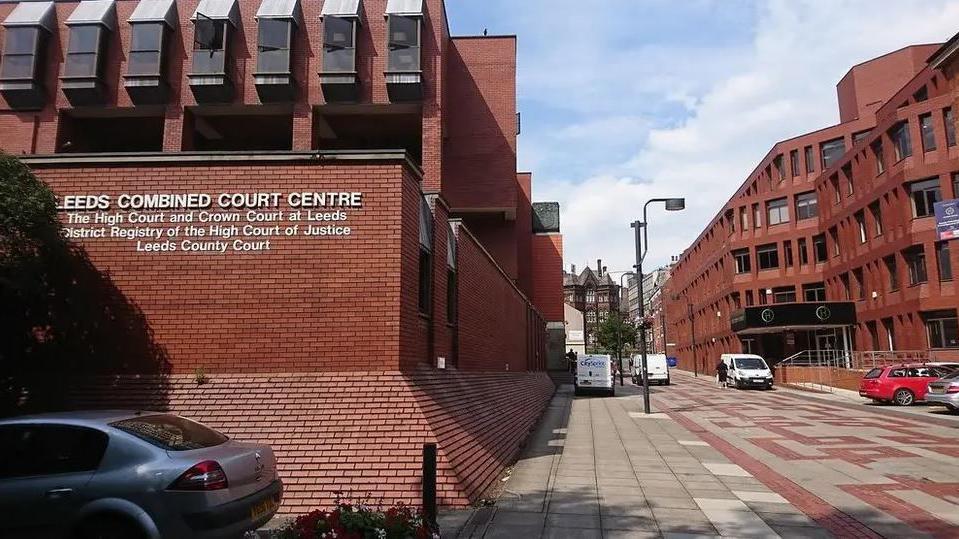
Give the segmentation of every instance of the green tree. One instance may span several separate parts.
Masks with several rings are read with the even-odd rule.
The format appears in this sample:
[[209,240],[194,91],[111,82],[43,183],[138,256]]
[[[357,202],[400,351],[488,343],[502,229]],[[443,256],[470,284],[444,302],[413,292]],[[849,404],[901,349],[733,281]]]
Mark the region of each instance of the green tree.
[[607,319],[600,324],[597,330],[596,338],[599,345],[614,354],[616,358],[622,358],[624,350],[631,349],[638,334],[638,329],[635,323],[631,320],[626,319],[619,313],[613,311]]

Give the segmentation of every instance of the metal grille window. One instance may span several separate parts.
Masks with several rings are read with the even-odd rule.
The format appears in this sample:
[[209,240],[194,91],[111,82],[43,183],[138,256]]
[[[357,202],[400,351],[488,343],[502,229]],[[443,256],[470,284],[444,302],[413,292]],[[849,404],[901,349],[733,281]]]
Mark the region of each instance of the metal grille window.
[[889,132],[889,136],[893,143],[895,150],[896,162],[900,161],[912,155],[911,137],[909,131],[909,125],[907,121],[903,121],[892,128]]
[[132,25],[131,36],[131,45],[128,60],[128,75],[160,76],[163,53],[164,37],[166,25],[162,23],[151,22],[149,23],[137,23]]
[[807,174],[813,173],[815,169],[813,147],[811,146],[806,146],[804,149],[805,166]]
[[732,254],[736,264],[736,274],[743,274],[751,272],[751,259],[749,249],[741,249],[732,252]]
[[327,16],[323,18],[324,32],[324,49],[323,68],[324,72],[355,72],[355,19],[342,17]]
[[899,289],[899,279],[896,255],[889,255],[883,259],[886,268],[889,281],[889,291],[895,291]]
[[816,192],[812,191],[811,192],[801,193],[796,195],[796,206],[797,220],[803,220],[818,217],[818,198]]
[[956,315],[956,311],[943,311],[926,314],[926,321],[930,348],[936,349],[959,348],[959,320]]
[[773,200],[767,202],[767,207],[768,225],[771,226],[790,222],[789,221],[789,215],[788,198],[781,198]]
[[845,151],[845,143],[843,138],[839,138],[824,142],[820,145],[821,152],[822,164],[823,170],[830,168],[831,165],[841,158]]
[[813,238],[813,246],[816,263],[824,263],[828,258],[825,235],[820,234]]
[[41,42],[45,41],[47,33],[39,27],[7,27],[5,35],[2,59],[0,59],[0,80],[38,80],[37,67],[41,49]]
[[937,263],[939,274],[939,281],[952,281],[953,279],[952,268],[950,256],[950,247],[948,242],[936,242],[936,249]]
[[914,286],[928,281],[928,277],[926,263],[926,256],[922,245],[917,245],[903,251],[903,257],[906,263],[909,273],[910,285]]
[[919,117],[920,129],[923,148],[924,152],[932,151],[936,149],[936,142],[934,130],[933,119],[932,114],[925,114],[920,116]]
[[421,54],[420,18],[416,17],[400,15],[388,15],[388,46],[389,50],[388,61],[388,71],[406,72],[419,71]]
[[942,200],[941,191],[938,178],[931,178],[929,179],[920,181],[909,184],[909,190],[913,203],[913,214],[915,218],[929,217],[934,215],[934,204]]
[[953,114],[953,110],[951,107],[943,110],[943,114],[945,127],[945,131],[947,146],[951,147],[956,145],[956,140],[955,119]]
[[799,150],[790,150],[790,158],[791,176],[796,177],[800,175],[800,174]]
[[826,301],[826,289],[824,283],[820,282],[816,283],[812,283],[803,285],[803,291],[805,302],[822,302]]
[[774,269],[779,267],[779,257],[777,244],[766,244],[768,245],[758,246],[756,250],[759,270],[763,270]]

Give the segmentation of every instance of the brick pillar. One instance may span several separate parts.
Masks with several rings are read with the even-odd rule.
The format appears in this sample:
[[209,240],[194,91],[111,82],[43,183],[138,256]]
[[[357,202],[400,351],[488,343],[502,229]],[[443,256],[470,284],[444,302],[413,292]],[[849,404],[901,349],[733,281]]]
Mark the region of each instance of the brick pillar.
[[171,106],[166,109],[163,138],[163,152],[176,152],[193,149],[192,132],[192,127],[187,130],[184,129],[186,112],[180,106],[174,107]]
[[308,151],[312,149],[312,107],[307,103],[298,103],[294,106],[293,117],[293,130],[292,149],[296,151]]

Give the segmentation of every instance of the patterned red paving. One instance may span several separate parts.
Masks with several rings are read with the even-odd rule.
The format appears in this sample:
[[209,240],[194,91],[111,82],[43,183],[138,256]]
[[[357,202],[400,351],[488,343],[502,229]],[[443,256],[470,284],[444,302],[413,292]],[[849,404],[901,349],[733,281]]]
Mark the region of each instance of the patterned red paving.
[[[959,528],[929,512],[896,496],[896,492],[919,492],[959,506],[959,483],[941,483],[905,475],[884,476],[870,467],[874,463],[923,458],[907,449],[912,446],[959,459],[959,439],[932,434],[926,429],[940,425],[957,426],[940,418],[929,421],[881,415],[883,410],[850,410],[848,406],[809,402],[783,392],[742,394],[721,392],[707,384],[688,379],[685,387],[675,387],[654,397],[657,407],[791,503],[837,537],[883,537],[865,523],[840,510],[706,428],[700,422],[709,423],[721,429],[751,429],[736,434],[769,454],[770,460],[795,461],[839,460],[860,467],[866,475],[873,470],[879,484],[835,484],[836,487],[913,528],[939,538],[959,538]],[[696,420],[686,414],[688,409],[679,407],[666,399],[666,395],[698,404]],[[799,443],[810,451],[801,453],[785,445],[784,441]],[[819,436],[812,434],[818,428],[829,432]],[[853,433],[836,433],[836,429],[847,429]],[[889,441],[890,446],[879,442],[876,438]],[[930,475],[935,476],[935,467],[930,466]],[[950,466],[943,462],[934,466]]]

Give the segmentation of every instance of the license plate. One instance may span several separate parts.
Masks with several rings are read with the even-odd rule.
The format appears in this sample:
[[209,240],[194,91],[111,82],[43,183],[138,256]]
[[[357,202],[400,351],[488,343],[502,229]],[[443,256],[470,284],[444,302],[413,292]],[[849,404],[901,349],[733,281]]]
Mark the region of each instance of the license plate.
[[582,380],[584,381],[580,381],[580,385],[591,385],[591,382],[588,380]]
[[278,503],[275,498],[271,497],[256,504],[251,509],[251,520],[258,520],[276,510]]
[[763,383],[766,381],[763,379],[752,379],[753,383]]
[[941,394],[945,393],[945,388],[931,387],[929,389],[929,393],[936,394]]

